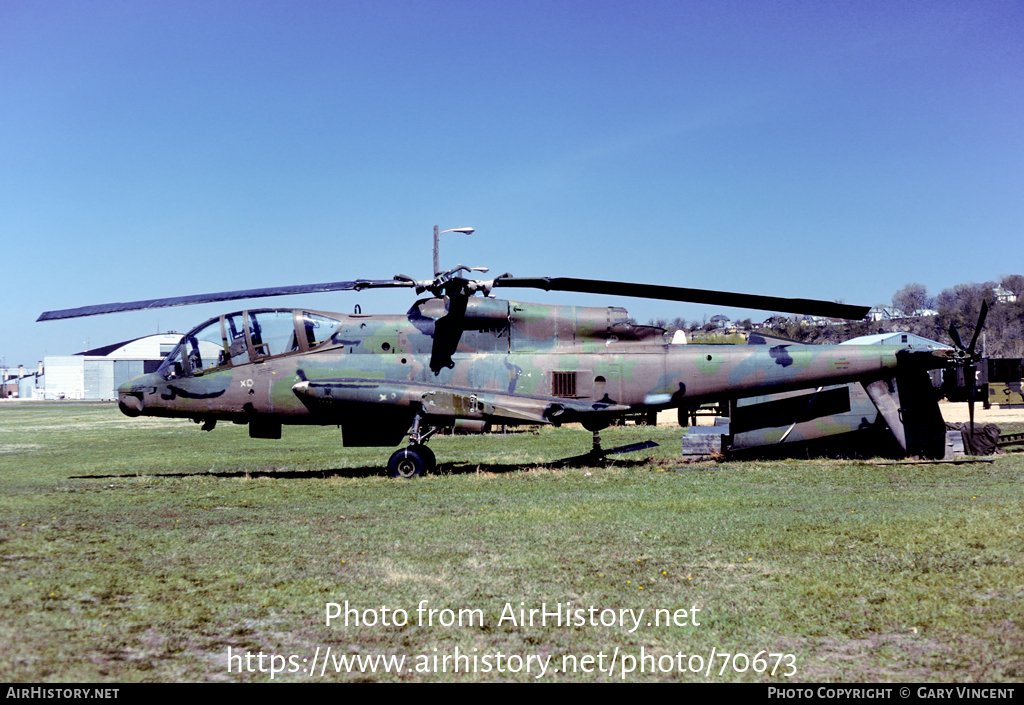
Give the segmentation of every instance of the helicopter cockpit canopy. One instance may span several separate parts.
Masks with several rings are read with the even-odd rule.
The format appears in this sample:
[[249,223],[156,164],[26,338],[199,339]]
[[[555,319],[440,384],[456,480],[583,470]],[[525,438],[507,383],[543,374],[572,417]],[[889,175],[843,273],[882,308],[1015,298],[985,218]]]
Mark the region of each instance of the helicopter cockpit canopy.
[[338,319],[319,313],[301,310],[271,309],[258,309],[227,314],[206,321],[184,335],[180,343],[165,360],[158,371],[166,380],[174,377],[198,375],[228,367],[235,367],[290,353],[304,352],[328,342],[341,323]]

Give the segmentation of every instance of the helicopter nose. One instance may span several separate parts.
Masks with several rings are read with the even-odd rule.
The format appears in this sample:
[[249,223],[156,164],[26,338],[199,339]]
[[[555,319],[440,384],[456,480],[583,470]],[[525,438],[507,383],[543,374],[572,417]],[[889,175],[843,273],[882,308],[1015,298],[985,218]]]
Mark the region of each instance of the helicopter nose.
[[126,382],[119,387],[118,392],[118,406],[121,412],[127,416],[134,417],[141,415],[144,407],[142,386],[138,383],[141,377]]
[[127,416],[134,417],[141,415],[143,408],[143,402],[140,394],[136,392],[123,392],[119,390],[118,406],[121,412]]

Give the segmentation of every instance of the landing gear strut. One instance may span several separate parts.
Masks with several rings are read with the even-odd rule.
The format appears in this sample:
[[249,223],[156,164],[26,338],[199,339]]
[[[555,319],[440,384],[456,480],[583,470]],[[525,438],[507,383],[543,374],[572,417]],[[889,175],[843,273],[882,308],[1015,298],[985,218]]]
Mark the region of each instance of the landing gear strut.
[[600,438],[600,431],[608,426],[605,424],[598,424],[584,423],[584,427],[592,432],[592,446],[590,451],[584,454],[563,459],[554,463],[553,467],[590,466],[604,466],[607,462],[607,455],[609,451],[606,451],[602,448]]
[[584,423],[584,427],[592,432],[592,447],[588,453],[563,459],[550,465],[554,467],[605,466],[609,461],[609,455],[633,452],[658,447],[657,443],[650,440],[609,449],[602,449],[600,438],[600,431],[607,425],[597,425]]
[[421,433],[423,416],[419,412],[415,417],[409,434],[410,444],[407,448],[396,451],[390,458],[388,464],[389,475],[396,478],[411,479],[422,475],[435,469],[437,464],[435,455],[431,449],[425,445],[425,441],[438,429],[431,429],[425,433]]
[[410,479],[417,477],[436,468],[436,459],[433,452],[424,444],[414,444],[395,452],[388,461],[388,470],[390,475],[397,478]]

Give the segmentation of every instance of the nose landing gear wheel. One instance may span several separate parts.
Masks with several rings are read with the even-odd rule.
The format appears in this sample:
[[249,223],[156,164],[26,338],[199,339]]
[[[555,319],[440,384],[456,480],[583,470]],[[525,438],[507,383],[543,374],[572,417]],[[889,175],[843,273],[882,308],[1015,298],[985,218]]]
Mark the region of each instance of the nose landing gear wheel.
[[405,479],[412,479],[432,470],[436,467],[436,460],[432,451],[426,446],[422,444],[415,444],[395,452],[388,461],[388,469],[390,476]]

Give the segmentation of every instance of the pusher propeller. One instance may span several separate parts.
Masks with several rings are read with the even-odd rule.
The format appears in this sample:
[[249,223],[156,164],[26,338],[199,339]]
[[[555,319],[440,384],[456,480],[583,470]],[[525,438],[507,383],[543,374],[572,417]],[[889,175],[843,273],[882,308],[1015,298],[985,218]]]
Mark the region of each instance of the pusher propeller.
[[955,364],[961,368],[965,384],[969,389],[969,416],[970,428],[969,432],[972,438],[974,433],[974,410],[976,383],[976,373],[975,362],[979,360],[980,356],[975,349],[980,334],[983,328],[988,311],[987,301],[983,300],[978,321],[969,347],[964,347],[962,340],[955,325],[951,323],[949,330],[949,335],[953,342],[956,353]]

